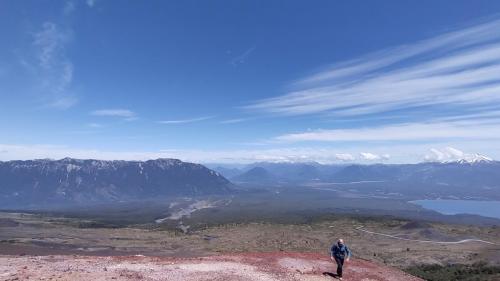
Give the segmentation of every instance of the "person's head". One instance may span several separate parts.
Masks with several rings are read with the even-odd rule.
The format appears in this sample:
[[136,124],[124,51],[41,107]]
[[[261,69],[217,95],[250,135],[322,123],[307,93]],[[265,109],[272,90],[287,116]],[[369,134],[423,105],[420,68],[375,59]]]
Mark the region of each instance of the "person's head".
[[344,244],[344,240],[340,238],[339,238],[337,242],[339,246],[340,245],[343,245]]

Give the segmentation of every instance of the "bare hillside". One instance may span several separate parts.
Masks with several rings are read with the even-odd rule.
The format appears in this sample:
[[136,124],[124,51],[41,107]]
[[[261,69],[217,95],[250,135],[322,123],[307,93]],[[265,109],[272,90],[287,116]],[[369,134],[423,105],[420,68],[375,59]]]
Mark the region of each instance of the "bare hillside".
[[[75,256],[0,256],[0,280],[69,280],[73,281],[84,280],[167,280],[171,281],[232,280],[238,281],[249,280],[273,281],[278,280],[334,280],[333,273],[336,266],[325,256],[314,254],[276,252],[278,253],[267,253],[213,256],[200,258],[160,258],[137,256],[105,257]],[[421,280],[396,269],[380,265],[364,260],[354,259],[345,266],[345,280],[358,281],[414,281]]]

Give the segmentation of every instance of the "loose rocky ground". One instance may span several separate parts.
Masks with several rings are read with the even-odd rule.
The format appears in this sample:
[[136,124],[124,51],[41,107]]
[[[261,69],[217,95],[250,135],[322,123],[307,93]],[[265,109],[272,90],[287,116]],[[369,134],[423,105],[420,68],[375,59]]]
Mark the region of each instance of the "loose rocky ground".
[[[221,280],[247,281],[254,280],[270,281],[281,280],[302,280],[307,281],[334,280],[333,273],[335,266],[326,256],[317,254],[275,252],[273,253],[261,253],[215,256],[199,258],[165,258],[137,256],[98,257],[82,256],[0,256],[0,280],[8,281],[21,280],[69,280],[73,281],[86,280],[138,280],[201,281],[208,280],[212,281]],[[344,280],[357,281],[416,281],[421,279],[409,275],[401,271],[364,260],[355,259],[346,265]]]

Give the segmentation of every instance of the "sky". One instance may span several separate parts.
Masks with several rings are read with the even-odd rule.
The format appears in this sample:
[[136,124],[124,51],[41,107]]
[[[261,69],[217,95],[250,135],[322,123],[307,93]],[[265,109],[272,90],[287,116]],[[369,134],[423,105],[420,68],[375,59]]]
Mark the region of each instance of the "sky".
[[199,1],[37,0],[2,0],[0,4],[0,160],[74,157],[81,158],[139,160],[159,158],[173,158],[200,163],[248,163],[262,161],[289,161],[331,163],[412,163],[424,161],[449,161],[472,157],[476,153],[500,160],[500,2],[475,0],[404,1]]

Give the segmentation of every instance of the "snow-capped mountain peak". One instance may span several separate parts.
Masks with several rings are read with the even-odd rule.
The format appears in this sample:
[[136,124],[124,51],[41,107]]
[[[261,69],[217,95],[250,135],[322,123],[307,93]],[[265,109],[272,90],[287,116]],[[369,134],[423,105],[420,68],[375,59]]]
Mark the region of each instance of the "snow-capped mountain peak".
[[434,149],[436,148],[431,149],[429,154],[427,154],[424,158],[426,162],[452,163],[471,164],[478,163],[493,162],[494,160],[487,156],[481,154],[475,153],[467,153],[452,147],[447,147],[443,149]]
[[465,157],[454,162],[465,164],[483,163],[492,162],[493,160],[493,159],[481,154],[473,153],[475,154],[470,154],[464,155]]

